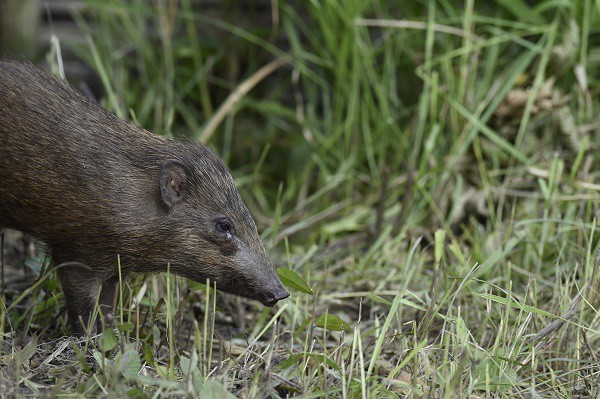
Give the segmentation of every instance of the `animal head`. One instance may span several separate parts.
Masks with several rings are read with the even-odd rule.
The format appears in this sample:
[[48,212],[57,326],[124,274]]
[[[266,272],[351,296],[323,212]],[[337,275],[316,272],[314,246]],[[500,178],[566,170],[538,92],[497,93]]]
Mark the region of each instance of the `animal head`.
[[203,283],[207,278],[216,283],[218,290],[257,300],[267,306],[273,306],[276,302],[289,296],[278,277],[261,241],[254,221],[242,199],[227,168],[218,156],[204,145],[193,145],[191,151],[182,152],[177,158],[164,160],[160,173],[160,201],[162,202],[165,233],[172,232],[174,243],[171,268],[174,272]]

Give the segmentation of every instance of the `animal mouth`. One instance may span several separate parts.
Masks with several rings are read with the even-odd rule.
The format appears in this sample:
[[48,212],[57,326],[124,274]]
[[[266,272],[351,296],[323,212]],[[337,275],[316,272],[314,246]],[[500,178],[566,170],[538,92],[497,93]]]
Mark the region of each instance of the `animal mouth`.
[[257,299],[265,306],[270,307],[274,306],[277,302],[286,298],[290,296],[290,294],[284,289],[282,288],[276,292],[271,292],[265,295],[262,295],[260,299]]
[[252,288],[248,282],[248,280],[234,277],[222,284],[217,283],[217,289],[232,294],[256,300],[265,306],[270,307],[274,306],[279,301],[289,297],[290,295],[282,286],[269,290],[257,290]]

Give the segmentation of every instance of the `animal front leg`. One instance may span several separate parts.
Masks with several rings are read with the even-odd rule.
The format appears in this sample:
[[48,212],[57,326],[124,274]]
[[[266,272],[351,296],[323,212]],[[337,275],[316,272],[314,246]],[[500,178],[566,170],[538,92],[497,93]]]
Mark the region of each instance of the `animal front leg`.
[[101,284],[101,280],[87,267],[81,264],[64,265],[59,267],[57,273],[64,293],[69,321],[75,334],[80,335],[85,335],[86,331],[94,333],[96,329],[90,321],[93,313]]

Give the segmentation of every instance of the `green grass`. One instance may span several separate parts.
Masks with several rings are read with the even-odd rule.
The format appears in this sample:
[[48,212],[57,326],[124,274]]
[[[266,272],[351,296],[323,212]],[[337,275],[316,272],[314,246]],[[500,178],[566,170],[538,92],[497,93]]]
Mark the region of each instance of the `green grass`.
[[[9,289],[1,311],[0,396],[39,395],[162,397],[225,397],[224,390],[237,397],[436,398],[481,397],[520,398],[600,398],[600,247],[598,221],[600,198],[600,2],[591,0],[526,2],[522,0],[488,2],[432,0],[416,2],[310,1],[300,9],[279,1],[270,26],[250,26],[234,7],[217,20],[192,7],[191,1],[128,2],[88,0],[87,20],[79,19],[89,38],[76,50],[100,75],[107,95],[101,102],[116,113],[160,134],[208,139],[228,163],[277,266],[294,270],[285,274],[293,296],[272,310],[169,275],[130,279],[124,287],[117,331],[106,330],[99,339],[76,343],[60,336],[67,330],[62,295],[51,267],[42,257],[39,283],[21,293]],[[255,88],[224,109],[216,130],[204,130],[243,81],[257,83]],[[286,63],[258,83],[256,71],[278,57]]]

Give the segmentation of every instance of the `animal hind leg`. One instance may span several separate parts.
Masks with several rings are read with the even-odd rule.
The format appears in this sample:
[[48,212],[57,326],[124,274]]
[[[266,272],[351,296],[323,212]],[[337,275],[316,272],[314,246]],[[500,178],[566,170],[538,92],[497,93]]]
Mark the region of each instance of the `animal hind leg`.
[[[118,277],[114,276],[106,280],[102,284],[101,291],[99,300],[100,310],[101,310],[105,325],[111,325],[115,315],[117,294],[118,293],[119,281]],[[98,320],[98,328],[100,329],[103,325],[100,325],[100,320]]]

